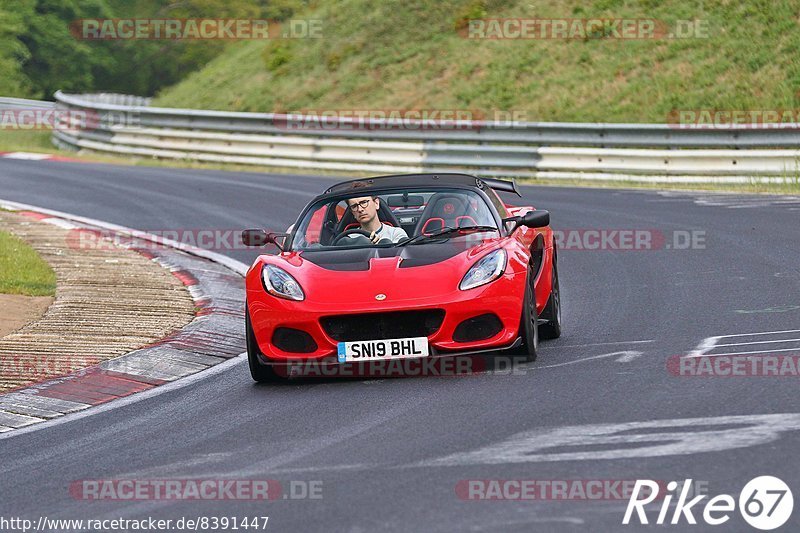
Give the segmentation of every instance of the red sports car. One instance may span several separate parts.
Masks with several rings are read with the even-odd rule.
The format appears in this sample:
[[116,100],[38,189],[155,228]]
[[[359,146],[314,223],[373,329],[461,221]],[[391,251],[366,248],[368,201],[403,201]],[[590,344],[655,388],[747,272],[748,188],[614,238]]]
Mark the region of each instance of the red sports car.
[[241,238],[250,246],[276,245],[280,253],[258,256],[246,275],[246,329],[249,364],[253,379],[263,383],[287,376],[286,367],[299,362],[333,365],[407,358],[424,358],[508,351],[519,353],[532,362],[536,357],[539,338],[555,338],[561,334],[561,314],[556,251],[548,211],[505,205],[496,190],[520,194],[514,182],[461,174],[419,174],[369,178],[338,183],[310,201],[288,233],[268,233],[263,230],[245,230]]

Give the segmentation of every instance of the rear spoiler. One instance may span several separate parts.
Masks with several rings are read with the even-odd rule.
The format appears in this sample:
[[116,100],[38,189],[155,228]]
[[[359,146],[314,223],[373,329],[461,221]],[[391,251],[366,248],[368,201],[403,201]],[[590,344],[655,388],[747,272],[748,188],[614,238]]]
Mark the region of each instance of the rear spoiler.
[[515,194],[520,197],[523,197],[517,186],[516,182],[512,177],[512,180],[505,180],[490,178],[481,178],[481,181],[493,189],[497,191],[510,192]]

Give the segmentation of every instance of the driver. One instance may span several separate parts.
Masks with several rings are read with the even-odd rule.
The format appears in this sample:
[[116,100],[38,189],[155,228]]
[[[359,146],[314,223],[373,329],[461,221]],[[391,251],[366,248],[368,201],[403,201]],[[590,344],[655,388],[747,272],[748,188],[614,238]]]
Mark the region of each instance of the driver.
[[[374,244],[378,243],[382,240],[387,239],[394,243],[398,242],[402,239],[408,239],[407,233],[401,228],[393,227],[389,225],[382,223],[378,217],[378,213],[380,198],[372,196],[349,198],[347,203],[354,217],[359,224],[361,229],[368,233],[370,241]],[[352,234],[348,236],[353,238],[361,236],[358,234]]]

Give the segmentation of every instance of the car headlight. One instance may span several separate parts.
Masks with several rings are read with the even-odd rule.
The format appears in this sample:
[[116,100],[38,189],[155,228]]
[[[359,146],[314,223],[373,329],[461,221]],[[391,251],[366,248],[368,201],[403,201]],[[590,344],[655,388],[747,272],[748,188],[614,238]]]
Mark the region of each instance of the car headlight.
[[264,265],[262,272],[262,280],[266,291],[274,296],[299,301],[304,300],[305,296],[298,282],[286,271],[278,267],[271,265]]
[[463,278],[459,286],[460,290],[468,290],[488,283],[500,277],[505,271],[507,260],[507,254],[502,248],[488,254],[474,264],[467,272]]

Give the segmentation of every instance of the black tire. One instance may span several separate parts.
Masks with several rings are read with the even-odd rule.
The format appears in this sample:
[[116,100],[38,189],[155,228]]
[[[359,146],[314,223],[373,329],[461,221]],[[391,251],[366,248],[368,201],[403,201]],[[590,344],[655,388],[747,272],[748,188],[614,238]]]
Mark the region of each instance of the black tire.
[[278,382],[284,379],[275,372],[272,367],[261,363],[258,358],[261,353],[256,340],[252,327],[250,318],[249,309],[246,308],[246,321],[245,325],[246,333],[246,343],[248,358],[249,369],[253,380],[259,383],[263,383]]
[[526,283],[519,334],[522,339],[522,344],[518,350],[519,355],[524,356],[526,362],[532,362],[536,360],[537,356],[539,335],[537,326],[538,318],[535,301],[534,291],[532,286],[533,280],[533,274],[529,271]]
[[555,339],[561,336],[562,323],[560,289],[557,265],[557,255],[554,254],[552,266],[552,272],[553,282],[550,296],[541,316],[546,322],[539,325],[539,334],[541,339]]

